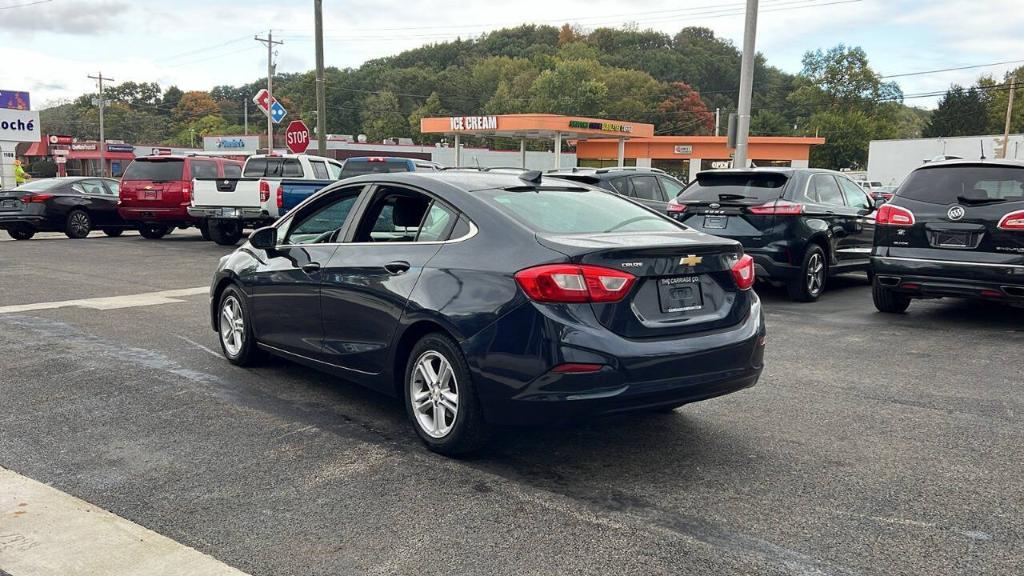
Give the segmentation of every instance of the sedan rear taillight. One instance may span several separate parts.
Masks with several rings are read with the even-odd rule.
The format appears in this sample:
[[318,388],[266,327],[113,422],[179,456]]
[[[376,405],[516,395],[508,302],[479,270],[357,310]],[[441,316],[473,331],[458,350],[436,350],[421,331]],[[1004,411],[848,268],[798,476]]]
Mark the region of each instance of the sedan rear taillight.
[[576,265],[559,264],[539,266],[523,270],[515,274],[516,282],[533,301],[549,303],[607,303],[620,301],[627,293],[637,278],[631,274],[618,270],[589,265]]
[[43,203],[52,198],[53,198],[53,194],[26,194],[20,198],[21,202],[26,204],[37,203]]
[[282,184],[277,186],[276,193],[276,204],[278,209],[283,208],[284,204],[283,197],[284,193]]
[[1002,230],[1017,231],[1024,231],[1024,211],[1017,211],[1004,215],[998,224],[998,228]]
[[733,277],[738,289],[743,290],[749,290],[753,285],[755,281],[755,268],[753,258],[749,255],[744,255],[732,265],[731,270]]
[[781,200],[778,200],[758,206],[749,207],[748,211],[753,214],[760,215],[799,215],[803,213],[804,207],[802,204]]
[[268,181],[261,180],[259,183],[260,203],[264,203],[268,201],[270,197],[270,187]]
[[915,218],[912,212],[905,208],[888,204],[883,204],[878,210],[876,216],[876,225],[883,226],[909,227],[915,225]]

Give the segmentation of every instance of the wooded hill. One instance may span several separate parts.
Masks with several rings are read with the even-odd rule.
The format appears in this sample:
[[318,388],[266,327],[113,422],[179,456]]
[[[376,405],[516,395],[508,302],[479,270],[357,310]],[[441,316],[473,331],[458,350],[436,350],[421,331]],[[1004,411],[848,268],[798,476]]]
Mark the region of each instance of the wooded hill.
[[[706,28],[688,27],[673,35],[633,27],[600,28],[586,33],[569,25],[561,27],[528,25],[495,31],[476,39],[432,44],[368,62],[356,69],[329,68],[326,73],[327,131],[336,134],[366,134],[371,142],[393,137],[411,137],[420,142],[434,141],[417,130],[423,116],[496,114],[538,112],[580,115],[654,123],[658,134],[709,134],[714,128],[714,108],[722,109],[723,134],[727,114],[735,109],[740,66],[740,50]],[[829,143],[813,150],[812,165],[840,168],[865,166],[869,139],[919,136],[927,123],[927,111],[904,106],[898,85],[885,82],[870,67],[862,49],[842,46],[806,53],[800,74],[789,74],[769,64],[758,54],[754,82],[752,133],[756,135],[822,135]],[[163,90],[156,83],[125,83],[108,89],[106,137],[137,143],[188,145],[207,134],[241,134],[244,102],[266,84],[262,77],[244,86],[218,86],[209,91],[184,92],[173,86]],[[71,102],[42,111],[43,131],[96,139],[99,119],[90,93]],[[313,125],[315,118],[314,72],[275,75],[275,94],[291,113]],[[250,106],[250,130],[261,133],[263,117]]]

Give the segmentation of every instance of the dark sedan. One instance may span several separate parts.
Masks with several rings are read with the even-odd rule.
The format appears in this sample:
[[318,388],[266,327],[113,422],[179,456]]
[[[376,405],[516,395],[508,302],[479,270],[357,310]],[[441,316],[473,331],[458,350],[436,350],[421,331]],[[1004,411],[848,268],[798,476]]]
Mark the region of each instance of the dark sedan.
[[113,179],[89,177],[63,177],[35,180],[8,191],[0,192],[0,227],[16,240],[26,240],[32,238],[36,232],[49,231],[63,232],[70,238],[85,238],[93,229],[99,229],[109,236],[119,236],[129,226],[118,215],[117,208],[119,193],[119,182]]
[[211,318],[227,359],[244,366],[266,351],[403,398],[416,432],[431,449],[449,455],[481,447],[491,425],[539,423],[579,416],[668,409],[753,386],[762,371],[765,331],[759,299],[751,289],[755,267],[738,242],[698,233],[613,193],[531,172],[521,174],[438,172],[369,175],[340,182],[313,196],[274,225],[254,232],[248,243],[222,259],[211,286]]

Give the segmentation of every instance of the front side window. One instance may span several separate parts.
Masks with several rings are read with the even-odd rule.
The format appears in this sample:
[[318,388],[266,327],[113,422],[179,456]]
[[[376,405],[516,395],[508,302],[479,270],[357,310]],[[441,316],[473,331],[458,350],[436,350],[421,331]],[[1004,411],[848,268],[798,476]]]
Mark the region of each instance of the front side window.
[[79,183],[85,194],[101,196],[108,194],[100,180],[85,180]]
[[858,186],[851,181],[839,176],[838,180],[846,200],[848,206],[861,210],[870,209],[871,205],[864,191]]
[[318,203],[307,208],[303,213],[299,215],[290,229],[284,243],[291,245],[324,243],[337,241],[338,235],[362,190],[361,186],[337,191]]

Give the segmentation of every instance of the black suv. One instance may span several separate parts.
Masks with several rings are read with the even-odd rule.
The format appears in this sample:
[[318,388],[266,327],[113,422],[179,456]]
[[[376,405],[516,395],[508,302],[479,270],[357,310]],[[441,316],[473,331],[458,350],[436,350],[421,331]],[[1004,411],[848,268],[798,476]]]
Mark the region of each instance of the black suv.
[[652,168],[614,167],[610,168],[576,168],[550,171],[546,173],[554,177],[572,180],[589,184],[620,194],[643,204],[661,213],[667,213],[675,206],[668,203],[685,188],[685,184],[661,170]]
[[829,276],[845,272],[869,271],[874,221],[875,204],[862,188],[841,173],[827,170],[784,168],[756,168],[702,172],[671,204],[677,206],[668,212],[691,228],[710,234],[738,240],[755,260],[758,277],[786,286],[791,298],[798,301],[815,301],[821,294]]
[[1005,160],[953,160],[926,164],[911,173],[897,191],[892,201],[879,209],[872,257],[874,302],[879,311],[898,313],[906,310],[912,299],[951,296],[1019,304],[1024,304],[1024,162]]

